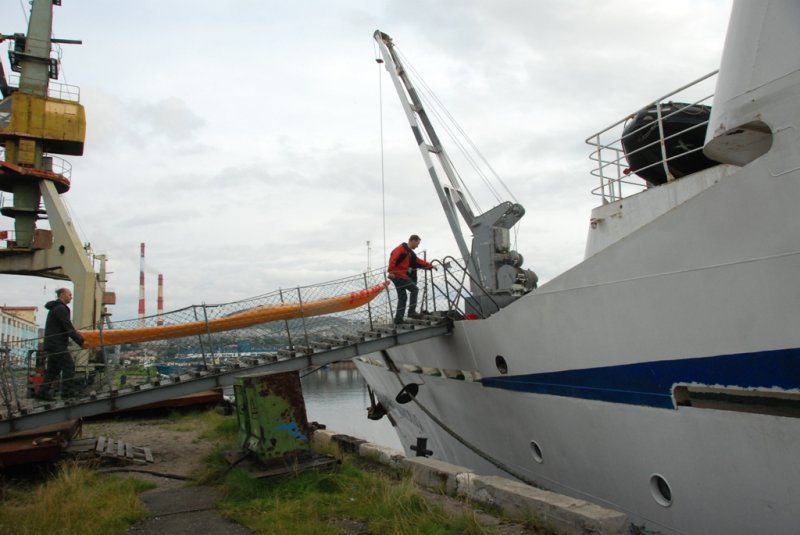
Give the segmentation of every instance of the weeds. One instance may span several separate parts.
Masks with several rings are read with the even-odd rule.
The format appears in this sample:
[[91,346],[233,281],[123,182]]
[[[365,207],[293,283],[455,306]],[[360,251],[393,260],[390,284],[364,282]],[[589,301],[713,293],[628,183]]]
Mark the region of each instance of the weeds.
[[[220,447],[208,460],[212,468],[206,475],[205,482],[216,482],[226,494],[219,508],[225,516],[246,526],[257,533],[327,535],[346,532],[339,524],[349,525],[358,524],[368,533],[392,535],[447,535],[451,534],[482,535],[494,533],[481,526],[470,514],[452,518],[440,507],[425,499],[410,479],[398,477],[396,473],[376,466],[374,470],[362,470],[347,460],[330,470],[301,472],[288,478],[273,480],[256,479],[241,469],[233,468],[222,459],[224,447]],[[237,426],[225,423],[223,428],[217,428],[217,438],[225,440],[229,447],[236,444]]]
[[43,533],[54,535],[71,535],[77,533],[84,535],[103,535],[124,534],[131,523],[147,516],[147,512],[138,499],[138,494],[150,485],[131,479],[125,479],[92,471],[72,463],[65,463],[60,468],[56,477],[37,487],[10,491],[5,495],[0,512],[0,533],[19,535],[39,535]]
[[166,417],[166,421],[160,425],[166,429],[179,432],[200,431],[200,439],[216,441],[223,439],[227,439],[232,435],[234,440],[238,425],[236,418],[225,417],[214,410],[210,410],[199,412],[195,410],[171,410]]
[[[280,480],[257,479],[230,463],[224,455],[227,450],[238,451],[238,425],[235,418],[224,417],[213,411],[189,414],[175,413],[161,426],[176,431],[200,430],[203,439],[215,442],[217,446],[195,478],[196,483],[216,485],[224,492],[225,497],[218,507],[222,514],[259,534],[277,534],[332,535],[356,532],[385,535],[489,535],[496,532],[480,523],[472,513],[449,513],[427,495],[422,493],[411,480],[395,470],[328,448],[323,452],[338,456],[343,462],[328,470],[301,472]],[[137,494],[150,486],[135,479],[98,473],[71,463],[63,464],[55,478],[37,486],[4,489],[0,496],[0,535],[38,535],[42,533],[57,535],[123,535],[130,525],[148,515]]]
[[439,535],[460,534],[475,535],[493,533],[480,525],[469,515],[452,518],[441,508],[425,499],[410,480],[404,479],[398,481],[380,472],[365,472],[345,463],[329,472],[306,472],[287,480],[267,481],[253,479],[241,470],[233,470],[225,480],[226,497],[219,508],[223,514],[259,533],[282,534],[317,534],[346,533],[337,526],[337,521],[346,520],[365,526],[368,533],[394,535]]

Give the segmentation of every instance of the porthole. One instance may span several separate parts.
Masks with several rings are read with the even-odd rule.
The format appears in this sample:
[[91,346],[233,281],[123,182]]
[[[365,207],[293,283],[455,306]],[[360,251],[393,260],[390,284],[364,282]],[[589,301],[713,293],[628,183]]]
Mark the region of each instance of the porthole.
[[508,373],[508,367],[506,361],[504,357],[500,355],[497,355],[495,359],[496,366],[499,372],[504,375]]
[[658,504],[664,507],[669,507],[672,503],[672,492],[669,484],[664,477],[658,474],[653,474],[650,479],[650,488],[652,496]]
[[538,463],[543,463],[543,455],[542,450],[539,444],[535,440],[531,440],[530,445],[531,450],[534,460]]

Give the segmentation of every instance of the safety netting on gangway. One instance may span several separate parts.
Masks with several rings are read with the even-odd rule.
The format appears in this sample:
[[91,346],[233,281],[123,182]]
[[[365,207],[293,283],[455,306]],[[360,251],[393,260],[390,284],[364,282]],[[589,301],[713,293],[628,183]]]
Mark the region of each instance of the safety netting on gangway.
[[[350,277],[313,285],[281,289],[244,300],[218,304],[203,303],[147,317],[107,322],[86,336],[94,348],[81,350],[71,343],[70,350],[76,364],[76,374],[73,381],[82,394],[111,390],[125,384],[149,382],[159,377],[182,374],[193,369],[235,365],[241,359],[291,357],[308,352],[313,345],[324,341],[355,339],[365,332],[380,328],[391,328],[396,304],[395,290],[385,278],[385,269],[380,269]],[[7,414],[44,402],[35,396],[43,387],[45,358],[41,350],[43,339],[30,339],[0,344],[0,395]],[[418,311],[433,314],[463,310],[466,274],[462,266],[449,258],[446,262],[434,261],[438,271],[419,271]],[[241,319],[263,313],[264,321],[242,323]],[[180,335],[187,326],[191,326],[190,335]],[[149,333],[150,339],[143,338],[136,333]],[[48,390],[58,395],[59,385]],[[159,339],[158,333],[173,333]]]

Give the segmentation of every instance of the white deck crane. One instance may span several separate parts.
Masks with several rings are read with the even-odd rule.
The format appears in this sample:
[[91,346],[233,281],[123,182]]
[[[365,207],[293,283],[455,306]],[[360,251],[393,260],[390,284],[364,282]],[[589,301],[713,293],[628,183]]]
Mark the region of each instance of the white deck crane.
[[[392,39],[378,29],[374,34],[386,67],[399,97],[440,201],[471,278],[472,306],[485,317],[536,287],[538,278],[532,271],[522,268],[523,256],[510,248],[509,230],[521,219],[525,212],[523,205],[506,201],[477,216],[463,194],[450,160],[401,61],[396,53]],[[459,223],[456,210],[473,233],[472,246],[468,248]],[[430,155],[433,154],[447,177],[449,184],[442,184]]]

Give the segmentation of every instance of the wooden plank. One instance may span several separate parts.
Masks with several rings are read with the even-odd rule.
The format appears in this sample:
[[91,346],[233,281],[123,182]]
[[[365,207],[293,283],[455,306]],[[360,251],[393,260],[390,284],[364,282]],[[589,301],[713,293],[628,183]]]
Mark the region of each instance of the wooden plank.
[[149,463],[153,463],[154,461],[152,453],[150,448],[144,447],[146,448],[143,448],[145,459],[145,461]]
[[133,460],[134,458],[134,447],[129,444],[125,444],[125,456],[129,459]]
[[99,436],[97,440],[96,451],[100,453],[102,453],[104,449],[106,442],[106,437],[102,436]]
[[125,457],[125,444],[123,441],[119,440],[117,443],[117,449],[116,453],[118,457],[123,458]]
[[97,443],[97,439],[93,437],[88,437],[90,438],[77,439],[70,441],[69,445],[65,449],[66,452],[72,454],[79,454],[93,452],[96,450]]

